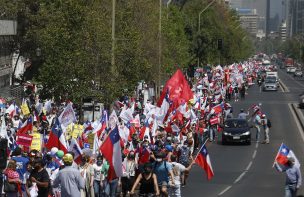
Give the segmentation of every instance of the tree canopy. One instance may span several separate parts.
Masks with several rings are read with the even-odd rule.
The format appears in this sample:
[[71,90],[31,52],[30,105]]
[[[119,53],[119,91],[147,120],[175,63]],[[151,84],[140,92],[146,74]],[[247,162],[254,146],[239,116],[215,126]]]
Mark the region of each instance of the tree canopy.
[[[252,45],[246,38],[246,32],[240,28],[237,14],[223,3],[216,3],[205,11],[201,16],[201,28],[198,32],[198,14],[208,3],[200,0],[186,1],[181,4],[172,4],[168,7],[162,6],[161,21],[159,20],[160,6],[158,1],[150,0],[116,0],[115,23],[115,46],[114,50],[115,64],[111,65],[112,49],[112,2],[108,0],[93,1],[73,0],[17,0],[13,1],[5,0],[0,0],[0,4],[4,5],[0,10],[8,18],[16,18],[18,22],[18,35],[16,41],[16,45],[23,55],[37,60],[35,66],[34,80],[40,83],[43,88],[43,97],[68,98],[75,101],[79,101],[86,96],[97,96],[106,103],[110,103],[121,94],[123,89],[132,90],[140,80],[157,82],[160,77],[162,82],[178,68],[184,68],[190,65],[196,64],[198,57],[203,64],[226,64],[245,59],[252,53]],[[224,44],[222,50],[217,50],[217,39],[222,39]],[[42,53],[41,57],[35,57],[35,50],[39,47]],[[159,29],[159,22],[161,22],[161,33]],[[159,44],[161,44],[161,53],[159,53]]]

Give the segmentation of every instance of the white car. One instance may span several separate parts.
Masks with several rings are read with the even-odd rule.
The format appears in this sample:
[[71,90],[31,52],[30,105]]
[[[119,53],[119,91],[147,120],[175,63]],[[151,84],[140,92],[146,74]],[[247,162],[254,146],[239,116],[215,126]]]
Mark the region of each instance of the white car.
[[296,71],[296,67],[287,67],[286,70],[287,73],[294,73]]
[[290,69],[290,73],[295,73],[297,69],[296,67],[291,67]]

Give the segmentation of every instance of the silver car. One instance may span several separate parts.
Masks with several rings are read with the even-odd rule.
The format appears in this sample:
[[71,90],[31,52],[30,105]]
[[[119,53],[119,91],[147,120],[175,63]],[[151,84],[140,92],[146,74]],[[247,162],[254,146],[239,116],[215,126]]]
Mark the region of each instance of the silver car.
[[277,83],[276,79],[272,77],[270,78],[266,78],[263,84],[263,91],[276,91],[278,90]]

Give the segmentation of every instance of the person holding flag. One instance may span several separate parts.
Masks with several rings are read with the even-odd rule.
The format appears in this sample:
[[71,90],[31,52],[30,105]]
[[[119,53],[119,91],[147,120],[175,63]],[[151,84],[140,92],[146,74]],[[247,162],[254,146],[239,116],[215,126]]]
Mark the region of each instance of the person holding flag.
[[285,172],[286,174],[285,189],[285,197],[296,197],[297,191],[300,187],[302,183],[302,178],[300,169],[300,165],[297,159],[292,150],[291,150],[284,144],[282,144],[279,149],[278,153],[275,159],[274,166],[279,172]]

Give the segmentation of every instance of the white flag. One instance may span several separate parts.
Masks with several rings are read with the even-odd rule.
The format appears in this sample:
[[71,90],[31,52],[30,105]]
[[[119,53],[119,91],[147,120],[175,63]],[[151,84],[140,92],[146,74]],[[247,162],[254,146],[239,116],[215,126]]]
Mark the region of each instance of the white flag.
[[59,117],[59,119],[60,123],[66,127],[71,123],[76,122],[76,118],[75,113],[74,111],[71,103],[69,103]]

